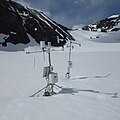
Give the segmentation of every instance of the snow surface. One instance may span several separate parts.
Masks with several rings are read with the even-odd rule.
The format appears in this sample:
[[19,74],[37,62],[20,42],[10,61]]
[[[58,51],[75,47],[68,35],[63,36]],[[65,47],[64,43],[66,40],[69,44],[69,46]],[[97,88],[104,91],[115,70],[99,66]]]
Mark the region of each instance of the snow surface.
[[[68,50],[65,46],[65,51],[55,51],[51,52],[52,62],[54,69],[54,71],[58,73],[59,81],[56,85],[63,86],[63,89],[54,90],[58,93],[50,97],[43,97],[41,92],[40,97],[28,97],[46,85],[46,82],[42,76],[43,67],[48,65],[47,57],[47,53],[44,54],[46,58],[44,62],[43,53],[25,54],[25,51],[17,52],[10,52],[0,51],[0,120],[74,120],[120,120],[120,99],[119,95],[120,87],[120,44],[118,38],[118,34],[104,34],[97,32],[91,32],[79,30],[70,33],[76,38],[76,42],[80,42],[82,46],[74,45],[74,49],[72,51],[72,55],[73,67],[71,70],[71,79],[69,80],[65,79],[65,74],[67,70]],[[25,50],[34,50],[38,47],[33,48],[28,48]],[[100,41],[108,41],[104,43]]]

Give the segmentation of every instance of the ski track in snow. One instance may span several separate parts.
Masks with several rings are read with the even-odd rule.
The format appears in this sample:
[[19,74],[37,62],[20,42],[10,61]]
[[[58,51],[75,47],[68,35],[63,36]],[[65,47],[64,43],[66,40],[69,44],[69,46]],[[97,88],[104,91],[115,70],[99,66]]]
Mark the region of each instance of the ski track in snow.
[[[46,52],[45,55],[45,62],[43,61],[43,57],[42,53],[31,54],[29,55],[25,54],[25,52],[6,52],[0,51],[0,120],[39,120],[37,119],[44,120],[51,120],[55,119],[60,120],[79,120],[77,119],[84,120],[120,120],[120,99],[119,95],[120,87],[120,74],[119,76],[120,70],[120,49],[119,51],[120,45],[118,44],[105,44],[99,43],[93,43],[84,38],[84,34],[82,32],[82,40],[86,41],[80,41],[81,39],[78,33],[73,32],[74,36],[76,36],[78,41],[82,42],[82,47],[80,48],[76,46],[73,50],[72,55],[73,67],[71,70],[71,80],[66,80],[65,75],[67,68],[68,50],[57,52],[51,53],[53,67],[55,72],[58,72],[59,82],[56,84],[63,87],[62,89],[54,89],[58,93],[50,97],[43,97],[41,92],[39,97],[28,97],[46,85],[46,82],[42,76],[43,67],[48,64]],[[109,48],[112,47],[112,49]]]

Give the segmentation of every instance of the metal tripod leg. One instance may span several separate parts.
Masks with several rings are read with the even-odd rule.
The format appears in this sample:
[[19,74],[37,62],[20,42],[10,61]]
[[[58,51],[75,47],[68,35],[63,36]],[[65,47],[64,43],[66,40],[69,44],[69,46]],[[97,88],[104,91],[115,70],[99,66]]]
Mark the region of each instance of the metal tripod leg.
[[54,83],[53,86],[55,85],[56,87],[61,88],[63,87],[61,86],[59,86]]
[[43,90],[47,88],[49,85],[46,86],[36,92],[32,95],[29,97],[34,97],[35,95],[39,93]]

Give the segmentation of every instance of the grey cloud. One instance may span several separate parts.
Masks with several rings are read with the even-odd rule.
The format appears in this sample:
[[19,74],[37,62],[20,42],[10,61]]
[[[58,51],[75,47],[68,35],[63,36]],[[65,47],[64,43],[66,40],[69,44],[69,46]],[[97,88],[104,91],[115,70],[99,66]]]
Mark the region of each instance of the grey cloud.
[[82,3],[88,4],[90,6],[95,6],[103,3],[105,0],[75,0],[76,5],[77,4]]
[[120,9],[119,4],[120,6],[120,0],[85,0],[23,0],[18,0],[24,2],[26,3],[24,4],[29,3],[27,4],[34,8],[39,9],[47,13],[48,13],[49,17],[50,17],[54,20],[60,23],[69,27],[71,27],[76,24],[87,24],[92,23],[109,16],[113,14],[118,14],[120,13]]
[[25,6],[26,6],[30,7],[30,3],[27,2],[23,0],[13,0],[15,1]]

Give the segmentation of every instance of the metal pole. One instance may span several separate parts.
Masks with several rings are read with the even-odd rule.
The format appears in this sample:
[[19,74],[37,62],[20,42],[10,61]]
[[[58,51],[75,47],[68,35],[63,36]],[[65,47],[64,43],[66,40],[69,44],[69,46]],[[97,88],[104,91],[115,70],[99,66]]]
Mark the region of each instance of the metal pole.
[[70,39],[69,48],[69,52],[68,65],[68,69],[66,75],[67,78],[70,79],[70,70],[72,61],[71,63],[71,57],[72,45],[72,41]]
[[51,66],[51,59],[50,48],[48,48],[48,56],[49,62],[49,66]]

